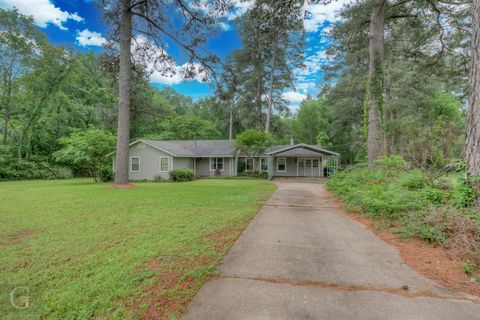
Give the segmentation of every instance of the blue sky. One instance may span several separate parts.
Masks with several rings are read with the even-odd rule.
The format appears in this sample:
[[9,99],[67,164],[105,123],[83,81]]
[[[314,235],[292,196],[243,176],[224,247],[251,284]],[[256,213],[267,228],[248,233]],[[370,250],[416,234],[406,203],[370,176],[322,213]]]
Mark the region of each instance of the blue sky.
[[[102,19],[102,14],[91,0],[0,0],[0,8],[9,9],[16,7],[21,13],[33,16],[36,24],[49,38],[54,44],[72,47],[78,50],[92,50],[100,53],[106,37],[107,28]],[[305,28],[307,32],[307,44],[304,49],[306,69],[300,70],[295,70],[296,82],[296,90],[287,90],[284,94],[284,98],[288,100],[292,109],[296,109],[301,101],[308,95],[315,95],[323,80],[321,66],[326,62],[325,51],[329,44],[328,31],[332,23],[337,19],[336,13],[347,0],[337,0],[326,6],[322,5],[309,5],[305,7],[307,13],[305,23]],[[233,12],[222,18],[222,28],[216,37],[210,39],[208,47],[215,54],[222,58],[228,55],[232,50],[241,47],[241,40],[232,23],[234,17],[245,11],[248,7],[248,2],[239,2]],[[194,79],[186,81],[181,76],[181,72],[171,76],[165,76],[157,72],[153,72],[150,81],[155,87],[171,86],[176,90],[195,99],[203,98],[212,94],[212,88],[207,84]],[[185,62],[183,53],[173,48],[167,49],[169,55],[175,58],[179,70]]]

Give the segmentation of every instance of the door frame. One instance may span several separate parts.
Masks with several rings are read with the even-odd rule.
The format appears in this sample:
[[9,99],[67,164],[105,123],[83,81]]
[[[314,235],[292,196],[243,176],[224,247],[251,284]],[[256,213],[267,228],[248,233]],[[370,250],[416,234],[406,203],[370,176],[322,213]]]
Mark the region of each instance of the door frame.
[[[322,177],[323,175],[323,158],[321,157],[297,157],[296,161],[297,171],[297,176],[304,177]],[[307,176],[306,174],[305,176],[306,164],[306,160],[310,160],[311,162],[311,174]],[[314,175],[314,168],[313,163],[314,159],[318,161],[318,165],[317,169],[318,171],[318,175]],[[299,175],[299,167],[300,159],[303,163],[303,171],[302,175]]]

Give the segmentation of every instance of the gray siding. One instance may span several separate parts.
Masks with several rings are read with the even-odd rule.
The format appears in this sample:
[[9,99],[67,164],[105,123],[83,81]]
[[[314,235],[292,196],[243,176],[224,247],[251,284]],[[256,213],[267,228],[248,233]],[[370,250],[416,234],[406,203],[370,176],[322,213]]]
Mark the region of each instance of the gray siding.
[[186,168],[193,169],[193,159],[191,158],[185,158],[175,157],[173,163],[173,169],[184,169]]
[[[204,177],[211,176],[215,176],[215,171],[210,171],[210,158],[197,158],[196,161],[196,172],[197,176]],[[232,176],[233,174],[233,165],[235,160],[236,159],[227,157],[223,157],[224,161],[224,169],[220,173],[221,176]]]
[[131,163],[129,163],[129,176],[130,180],[153,180],[157,177],[161,177],[164,179],[169,179],[169,173],[167,172],[160,172],[160,157],[170,157],[170,166],[169,171],[171,170],[172,166],[172,159],[174,163],[173,157],[169,154],[156,149],[145,144],[140,142],[130,147],[129,154],[129,161],[131,162],[132,157],[140,157],[140,172],[131,172]]
[[297,176],[297,168],[295,160],[297,158],[291,157],[290,158],[286,158],[286,164],[287,164],[286,168],[286,172],[278,172],[277,169],[277,162],[278,158],[275,158],[273,162],[274,164],[273,176]]

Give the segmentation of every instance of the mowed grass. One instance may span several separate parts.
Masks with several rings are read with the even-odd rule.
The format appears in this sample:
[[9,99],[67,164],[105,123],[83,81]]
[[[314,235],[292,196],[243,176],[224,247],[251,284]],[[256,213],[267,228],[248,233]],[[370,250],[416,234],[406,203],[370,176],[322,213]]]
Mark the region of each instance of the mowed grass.
[[[191,298],[206,279],[215,273],[215,267],[227,250],[259,208],[276,188],[268,181],[243,179],[201,180],[185,183],[137,183],[135,189],[113,189],[107,184],[93,184],[87,178],[61,181],[0,182],[0,319],[89,319],[178,318]],[[16,287],[28,287],[29,307],[23,310],[14,308],[10,302],[10,292]],[[24,306],[26,301],[14,296],[17,305]]]

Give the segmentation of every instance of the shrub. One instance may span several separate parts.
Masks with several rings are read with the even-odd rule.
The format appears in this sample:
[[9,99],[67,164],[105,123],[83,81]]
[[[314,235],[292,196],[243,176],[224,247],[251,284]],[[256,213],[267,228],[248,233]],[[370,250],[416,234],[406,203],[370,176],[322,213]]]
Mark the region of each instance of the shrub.
[[268,177],[268,173],[266,172],[260,172],[256,171],[254,172],[244,172],[238,173],[238,176],[250,177],[259,178],[267,179]]
[[461,209],[448,206],[429,206],[417,212],[412,212],[403,219],[401,231],[405,236],[412,237],[417,237],[432,242],[441,244],[453,249],[460,259],[469,260],[480,266],[480,226],[474,217],[468,215]]
[[112,166],[109,162],[108,164],[103,164],[100,169],[99,178],[100,181],[103,182],[109,182],[114,180],[114,175]]
[[175,182],[182,182],[191,181],[195,180],[195,173],[190,169],[187,168],[183,169],[179,169],[170,171],[170,179]]
[[68,179],[73,177],[72,171],[66,167],[54,165],[48,162],[45,158],[39,157],[33,157],[27,160],[19,160],[10,155],[2,155],[0,158],[0,180],[22,180],[45,179],[49,180],[54,179]]
[[376,167],[388,170],[398,170],[403,169],[405,168],[407,163],[406,162],[401,156],[395,156],[397,155],[393,156],[383,156],[379,158],[379,159],[375,161],[375,165]]
[[401,187],[410,190],[418,190],[423,188],[427,185],[428,181],[428,179],[421,171],[417,170],[412,170],[414,171],[409,172],[406,174],[402,175],[397,179],[396,183],[400,184]]
[[451,202],[452,205],[460,207],[469,207],[473,205],[476,199],[476,193],[471,183],[470,179],[461,178],[461,182],[453,192],[453,196]]

